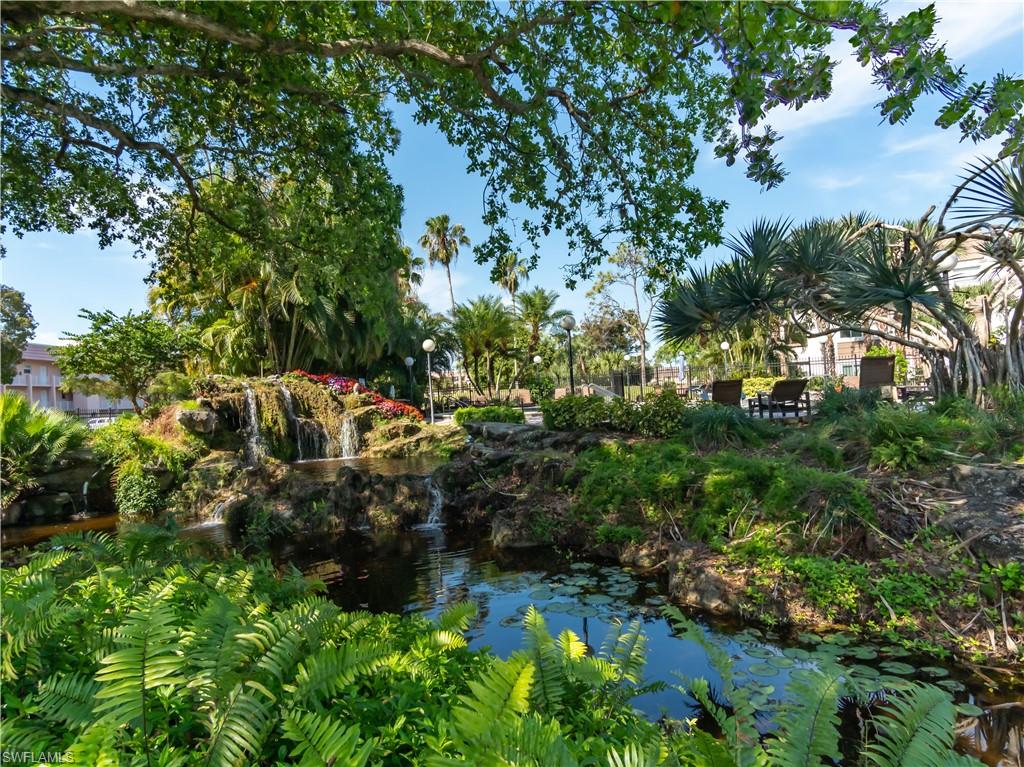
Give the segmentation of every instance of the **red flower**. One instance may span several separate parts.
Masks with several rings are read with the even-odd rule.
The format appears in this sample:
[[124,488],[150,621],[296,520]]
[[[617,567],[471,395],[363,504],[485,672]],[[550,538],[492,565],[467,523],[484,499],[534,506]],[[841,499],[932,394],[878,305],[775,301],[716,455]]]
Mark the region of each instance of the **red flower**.
[[367,388],[354,379],[331,374],[312,374],[302,370],[295,370],[290,374],[299,376],[328,387],[335,393],[341,395],[347,395],[353,393],[368,395],[381,416],[389,420],[404,417],[422,421],[424,417],[421,411],[414,407],[384,397],[378,392]]

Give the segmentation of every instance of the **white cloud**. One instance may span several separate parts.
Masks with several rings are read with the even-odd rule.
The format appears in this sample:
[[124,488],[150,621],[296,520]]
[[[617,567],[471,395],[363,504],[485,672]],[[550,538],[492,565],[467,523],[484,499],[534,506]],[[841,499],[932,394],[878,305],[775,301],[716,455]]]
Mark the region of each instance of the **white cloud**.
[[[446,271],[440,266],[434,266],[424,271],[422,284],[416,289],[420,300],[427,304],[432,311],[447,314],[451,309]],[[453,268],[452,273],[452,285],[457,303],[465,300],[470,297],[463,294],[462,289],[466,287],[468,281],[466,275]]]
[[943,132],[929,133],[905,140],[887,141],[884,156],[891,156],[913,152],[934,151],[944,149],[956,144],[957,136]]
[[850,188],[861,184],[864,180],[864,176],[823,175],[819,173],[814,176],[811,181],[812,185],[824,191],[833,191]]
[[[1024,4],[1018,0],[992,1],[969,0],[965,2],[936,2],[938,19],[935,29],[935,37],[945,48],[954,64],[960,64],[971,55],[1008,36],[1024,34]],[[883,99],[884,95],[873,82],[870,66],[862,67],[855,59],[847,37],[830,45],[826,53],[839,62],[833,71],[833,93],[827,100],[808,104],[798,111],[793,109],[771,113],[767,121],[783,134],[792,133],[848,116]],[[892,2],[884,8],[892,19],[923,6],[924,2]]]

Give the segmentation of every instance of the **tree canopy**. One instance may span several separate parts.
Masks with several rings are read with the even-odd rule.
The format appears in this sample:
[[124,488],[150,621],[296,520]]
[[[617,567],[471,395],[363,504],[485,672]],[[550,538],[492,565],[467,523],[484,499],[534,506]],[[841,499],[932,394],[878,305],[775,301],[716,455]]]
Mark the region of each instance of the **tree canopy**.
[[[433,124],[469,157],[469,170],[486,178],[484,222],[491,232],[475,249],[482,262],[515,250],[535,256],[541,237],[562,229],[577,261],[567,272],[568,283],[588,275],[615,242],[627,239],[648,247],[659,270],[677,266],[718,238],[724,203],[707,197],[690,181],[700,140],[730,163],[742,158],[752,179],[769,187],[781,182],[785,174],[773,152],[772,111],[829,97],[834,63],[825,51],[836,35],[850,32],[853,49],[881,87],[880,113],[892,123],[907,119],[920,95],[940,92],[945,98],[936,122],[975,140],[1005,133],[1007,149],[1019,148],[1023,82],[1004,75],[973,85],[931,37],[937,14],[932,5],[892,21],[870,2],[526,3],[157,3],[105,0],[49,3],[14,0],[3,5],[3,220],[17,233],[48,228],[95,228],[104,244],[127,233],[141,248],[161,238],[168,210],[184,195],[192,223],[202,216],[248,240],[272,244],[281,233],[265,227],[264,178],[279,178],[306,188],[350,177],[354,163],[377,166],[399,141],[391,108],[396,103],[412,104],[417,122]],[[211,195],[203,182],[217,176],[231,180],[233,195]]]
[[32,337],[37,325],[24,293],[6,285],[0,285],[0,384],[10,384],[17,372],[17,367],[26,346]]
[[140,398],[154,377],[160,372],[175,369],[180,366],[188,350],[189,338],[147,313],[128,312],[121,317],[110,311],[95,312],[84,310],[79,315],[90,322],[90,330],[79,334],[64,334],[69,345],[53,347],[53,354],[64,376],[63,386],[67,389],[103,394],[113,399],[126,397],[137,412],[141,412]]

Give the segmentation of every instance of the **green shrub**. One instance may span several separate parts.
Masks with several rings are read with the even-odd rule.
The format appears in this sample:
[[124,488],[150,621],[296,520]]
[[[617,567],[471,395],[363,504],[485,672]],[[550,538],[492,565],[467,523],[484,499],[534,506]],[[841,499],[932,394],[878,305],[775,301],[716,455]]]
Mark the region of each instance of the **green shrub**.
[[784,380],[783,376],[753,376],[744,378],[742,386],[743,392],[746,397],[754,397],[761,392],[770,392],[776,382]]
[[784,452],[797,455],[803,458],[812,460],[829,469],[840,470],[844,467],[843,450],[836,444],[835,429],[835,424],[827,424],[823,426],[792,429],[787,432],[779,442],[779,446]]
[[156,477],[145,471],[140,463],[133,459],[121,464],[114,475],[115,487],[114,497],[117,510],[120,515],[130,520],[152,520],[165,506],[165,499]]
[[12,503],[24,492],[36,486],[35,477],[48,471],[69,451],[76,449],[84,443],[89,433],[87,427],[76,417],[30,403],[21,395],[11,391],[0,393],[0,508],[5,508]]
[[595,530],[595,538],[599,544],[609,544],[620,545],[628,543],[634,543],[642,540],[644,536],[642,527],[637,526],[610,524],[601,524]]
[[780,427],[767,421],[751,418],[741,408],[715,403],[702,403],[690,409],[686,417],[686,427],[691,443],[700,448],[718,448],[744,445],[757,446],[763,444],[764,438],[778,433]]
[[545,428],[557,430],[571,430],[588,429],[609,424],[609,404],[600,396],[593,395],[589,396],[567,396],[557,399],[542,400],[541,407]]
[[482,407],[463,407],[456,410],[452,416],[455,423],[461,425],[468,422],[491,422],[514,423],[525,423],[524,412],[519,408],[510,406],[493,405]]
[[834,421],[847,417],[862,417],[877,408],[882,401],[881,391],[874,389],[867,390],[847,388],[838,391],[826,388],[823,393],[823,397],[818,406],[818,418],[828,421]]
[[849,423],[845,425],[851,435],[862,436],[869,446],[872,463],[891,469],[906,470],[937,462],[945,449],[950,448],[954,430],[948,419],[928,411],[917,411],[905,406],[886,404],[877,408],[863,419],[862,423]]
[[181,478],[186,467],[203,453],[203,444],[199,439],[187,433],[177,423],[163,424],[167,429],[161,431],[153,424],[133,414],[125,414],[116,419],[113,423],[92,431],[90,443],[97,457],[105,463],[116,467],[127,461],[135,460],[144,466],[155,466],[165,468]]
[[884,345],[875,345],[866,351],[864,356],[869,357],[886,357],[891,356],[895,357],[894,374],[894,383],[897,385],[902,385],[906,383],[909,370],[909,363],[902,349],[893,349]]
[[164,406],[182,400],[192,398],[194,382],[191,377],[182,373],[174,371],[164,371],[154,376],[145,393],[145,398],[150,405]]

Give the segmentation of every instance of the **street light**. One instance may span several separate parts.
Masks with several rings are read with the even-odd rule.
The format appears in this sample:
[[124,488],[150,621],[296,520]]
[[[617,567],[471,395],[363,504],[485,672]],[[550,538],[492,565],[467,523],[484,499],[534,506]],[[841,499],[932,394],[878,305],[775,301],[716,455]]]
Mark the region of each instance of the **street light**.
[[729,375],[729,357],[728,353],[730,348],[730,345],[728,341],[722,341],[720,344],[720,349],[724,352],[725,368],[726,375]]
[[576,325],[575,319],[570,315],[566,315],[560,321],[560,325],[567,333],[570,394],[575,395],[574,375],[573,368],[572,335],[572,331]]
[[539,355],[535,355],[533,358],[533,362],[538,365],[542,363],[542,357]]
[[432,379],[431,352],[435,351],[436,345],[433,339],[429,338],[423,341],[422,346],[427,355],[427,366],[428,388],[430,419],[430,423],[434,424],[434,406],[432,388]]
[[958,264],[958,256],[954,250],[941,260],[937,265],[938,271],[943,275],[947,290],[950,288],[950,279],[949,274]]
[[404,362],[408,370],[409,390],[410,394],[409,399],[411,405],[414,399],[414,390],[413,367],[415,361],[413,357],[405,357]]

